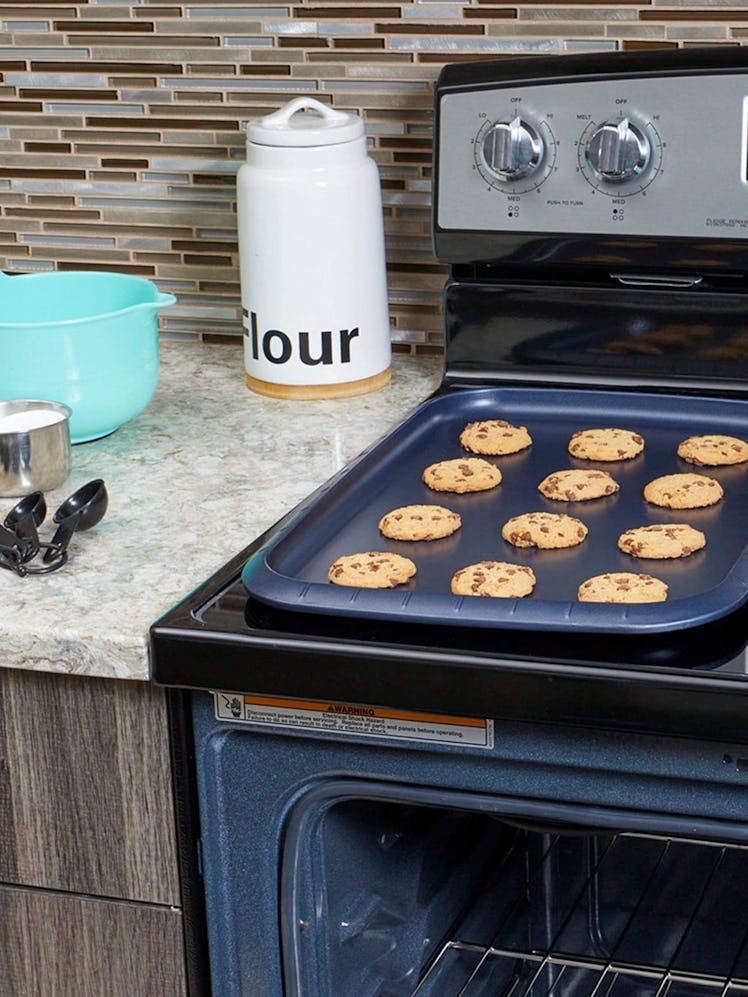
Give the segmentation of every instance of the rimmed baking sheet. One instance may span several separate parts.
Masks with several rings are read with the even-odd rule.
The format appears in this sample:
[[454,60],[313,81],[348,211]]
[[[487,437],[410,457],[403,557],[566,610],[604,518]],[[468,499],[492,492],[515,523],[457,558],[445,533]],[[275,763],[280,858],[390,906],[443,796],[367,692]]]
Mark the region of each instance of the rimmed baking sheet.
[[[314,497],[310,504],[248,562],[241,576],[250,595],[269,606],[294,611],[458,626],[633,633],[669,631],[706,624],[739,608],[748,598],[748,463],[720,468],[698,468],[677,457],[678,442],[691,435],[716,432],[748,439],[748,410],[743,399],[588,389],[511,387],[456,389],[425,402],[416,412]],[[466,422],[498,417],[527,427],[533,439],[533,447],[516,455],[486,458],[501,469],[504,481],[492,491],[460,495],[432,491],[420,480],[423,469],[435,461],[467,456],[457,439]],[[414,560],[418,573],[410,583],[388,591],[335,586],[326,579],[329,566],[340,555],[372,550],[397,552]],[[534,593],[523,600],[452,596],[449,581],[457,569],[481,560],[502,560],[530,566],[538,579]],[[532,511],[562,512],[579,518],[589,527],[588,540],[574,548],[548,551],[515,548],[501,538],[501,527],[510,517]],[[706,533],[706,549],[676,560],[636,559],[617,550],[618,535],[631,527],[671,522],[689,524]],[[463,527],[451,537],[434,541],[407,542],[384,539],[377,529],[380,518],[391,509],[408,504],[441,504],[461,514]],[[632,606],[577,602],[578,584],[594,575],[618,570],[652,574],[669,584],[667,602]],[[707,509],[678,511],[650,506],[641,495],[645,484],[657,476],[680,472],[704,473],[721,481],[726,497]],[[570,436],[578,430],[608,426],[630,429],[645,437],[645,451],[633,460],[606,463],[573,459],[566,450]],[[536,486],[548,473],[567,468],[602,468],[621,485],[617,494],[589,502],[555,502],[540,495]]]

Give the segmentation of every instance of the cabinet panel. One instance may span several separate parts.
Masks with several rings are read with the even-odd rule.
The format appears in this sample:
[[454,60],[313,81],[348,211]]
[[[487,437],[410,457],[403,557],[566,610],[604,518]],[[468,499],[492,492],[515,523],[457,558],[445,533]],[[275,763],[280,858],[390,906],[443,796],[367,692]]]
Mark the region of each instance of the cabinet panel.
[[0,881],[179,906],[179,896],[164,692],[145,683],[0,669]]
[[0,962],[2,966],[2,994],[8,997],[186,997],[182,956],[181,914],[174,909],[53,893],[37,890],[0,886]]

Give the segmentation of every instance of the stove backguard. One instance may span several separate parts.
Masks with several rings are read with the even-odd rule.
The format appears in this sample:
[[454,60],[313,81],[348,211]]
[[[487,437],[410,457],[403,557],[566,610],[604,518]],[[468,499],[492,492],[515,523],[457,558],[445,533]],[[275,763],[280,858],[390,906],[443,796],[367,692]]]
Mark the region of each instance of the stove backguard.
[[492,263],[506,267],[533,267],[542,276],[551,268],[568,267],[583,273],[670,273],[683,278],[748,272],[748,211],[748,54],[743,48],[709,48],[655,53],[610,53],[452,65],[443,68],[436,86],[433,209],[434,242],[437,258],[452,264]]
[[[550,59],[524,59],[446,66],[438,78],[435,101],[433,225],[435,255],[451,267],[445,296],[446,380],[450,383],[503,380],[597,383],[740,394],[748,382],[748,332],[745,324],[748,284],[748,61],[746,49],[709,49],[660,53],[608,53]],[[715,155],[693,155],[707,144]]]

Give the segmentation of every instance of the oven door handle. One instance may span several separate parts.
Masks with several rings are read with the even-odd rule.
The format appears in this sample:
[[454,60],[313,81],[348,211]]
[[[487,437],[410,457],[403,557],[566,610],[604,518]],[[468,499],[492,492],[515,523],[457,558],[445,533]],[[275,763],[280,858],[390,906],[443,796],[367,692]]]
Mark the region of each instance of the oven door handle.
[[685,275],[681,276],[671,275],[663,275],[611,273],[611,278],[626,286],[682,289],[696,286],[703,282],[703,277],[699,275]]

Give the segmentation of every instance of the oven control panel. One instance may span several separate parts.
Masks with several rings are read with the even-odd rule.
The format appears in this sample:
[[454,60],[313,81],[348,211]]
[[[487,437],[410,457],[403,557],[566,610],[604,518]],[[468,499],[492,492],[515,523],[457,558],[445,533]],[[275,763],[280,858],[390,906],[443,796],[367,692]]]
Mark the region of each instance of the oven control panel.
[[437,223],[442,229],[535,232],[748,238],[748,73],[730,72],[664,76],[496,85],[441,94],[439,110]]

